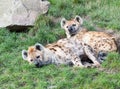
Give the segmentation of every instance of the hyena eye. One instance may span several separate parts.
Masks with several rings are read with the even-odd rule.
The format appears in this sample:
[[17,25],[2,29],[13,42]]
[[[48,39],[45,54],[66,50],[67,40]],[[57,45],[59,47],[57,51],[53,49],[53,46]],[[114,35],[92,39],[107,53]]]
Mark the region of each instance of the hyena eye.
[[65,27],[68,28],[68,26]]
[[76,26],[76,24],[71,25],[74,26]]
[[40,58],[40,56],[35,57],[38,58]]

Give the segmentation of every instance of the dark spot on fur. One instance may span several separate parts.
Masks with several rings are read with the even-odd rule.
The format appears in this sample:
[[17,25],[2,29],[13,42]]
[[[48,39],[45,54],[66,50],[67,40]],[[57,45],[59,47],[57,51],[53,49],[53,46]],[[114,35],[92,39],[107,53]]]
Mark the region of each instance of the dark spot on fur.
[[88,44],[84,43],[85,46]]
[[75,57],[75,61],[77,58],[79,57]]
[[52,47],[57,47],[62,48],[60,45],[55,45]]
[[97,49],[97,47],[94,47],[94,49]]
[[57,56],[60,58],[61,60],[61,56]]
[[104,46],[104,44],[101,45]]
[[52,48],[49,49],[52,50],[56,51],[56,49]]

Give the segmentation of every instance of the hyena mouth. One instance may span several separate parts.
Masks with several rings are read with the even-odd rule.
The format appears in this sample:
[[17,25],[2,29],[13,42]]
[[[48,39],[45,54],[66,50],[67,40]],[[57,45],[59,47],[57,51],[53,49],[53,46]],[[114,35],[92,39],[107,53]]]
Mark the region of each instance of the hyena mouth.
[[78,30],[73,30],[75,31],[70,32],[71,36],[72,36],[76,35],[77,31]]
[[78,30],[79,29],[72,28],[67,30],[69,31],[69,32],[72,36],[76,34],[77,34]]
[[38,68],[43,67],[43,64],[42,63],[38,63],[34,65]]

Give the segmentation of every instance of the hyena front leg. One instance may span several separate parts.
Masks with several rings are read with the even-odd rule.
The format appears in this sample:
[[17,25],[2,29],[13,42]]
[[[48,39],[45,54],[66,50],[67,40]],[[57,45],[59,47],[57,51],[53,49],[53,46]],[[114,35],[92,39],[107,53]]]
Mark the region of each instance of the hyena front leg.
[[94,51],[90,46],[86,45],[84,45],[84,51],[85,53],[88,57],[90,59],[94,62],[93,63],[92,65],[96,67],[99,67],[100,65],[100,64],[97,59],[96,57],[96,53]]

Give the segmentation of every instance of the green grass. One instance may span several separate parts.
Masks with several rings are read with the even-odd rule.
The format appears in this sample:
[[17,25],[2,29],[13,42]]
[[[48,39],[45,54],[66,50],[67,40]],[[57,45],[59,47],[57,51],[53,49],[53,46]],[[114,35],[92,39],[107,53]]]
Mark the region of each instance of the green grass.
[[61,29],[60,25],[60,21],[56,22],[53,21],[53,19],[64,17],[68,19],[72,18],[70,17],[75,17],[76,14],[81,16],[84,20],[84,26],[91,30],[95,30],[94,26],[102,27],[102,28],[118,30],[120,29],[120,16],[120,5],[119,7],[120,1],[118,0],[48,0],[51,2],[51,6],[47,15],[43,15],[38,18],[35,24],[35,27],[29,29],[31,30],[27,32],[15,33],[17,32],[10,32],[6,29],[2,28],[0,30],[0,89],[119,89],[120,87],[120,80],[119,82],[120,76],[120,54],[116,53],[110,53],[107,58],[105,62],[102,64],[102,68],[101,69],[95,68],[89,69],[91,68],[85,69],[76,68],[65,66],[58,66],[52,65],[46,66],[42,68],[35,68],[34,65],[29,65],[28,62],[24,61],[21,56],[21,51],[28,48],[28,46],[33,45],[37,42],[39,42],[45,45],[46,44],[51,43],[61,38],[65,37],[65,32]]

